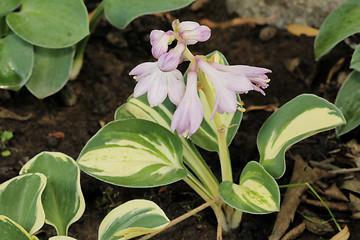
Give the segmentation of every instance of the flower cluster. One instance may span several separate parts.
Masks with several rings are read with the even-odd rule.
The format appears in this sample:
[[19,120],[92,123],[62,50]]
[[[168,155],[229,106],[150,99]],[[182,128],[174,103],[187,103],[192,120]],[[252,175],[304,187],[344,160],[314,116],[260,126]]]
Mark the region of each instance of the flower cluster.
[[[150,35],[150,41],[152,48],[152,55],[158,60],[155,62],[147,62],[139,65],[132,69],[129,75],[134,75],[137,82],[134,92],[135,98],[147,93],[148,102],[152,106],[156,106],[162,103],[168,95],[171,102],[178,106],[173,116],[171,126],[172,132],[176,129],[179,135],[184,135],[189,137],[197,131],[203,119],[204,113],[202,104],[199,97],[197,89],[198,77],[198,72],[201,71],[210,79],[216,92],[216,98],[212,113],[211,120],[217,112],[221,114],[225,112],[234,113],[238,107],[237,98],[237,94],[246,93],[252,89],[266,95],[262,89],[268,88],[269,78],[264,74],[272,72],[269,69],[241,65],[227,66],[209,61],[205,56],[194,56],[186,46],[206,41],[210,38],[211,30],[206,26],[201,25],[195,22],[185,21],[180,23],[179,20],[175,20],[172,25],[173,29],[166,32],[159,30],[153,30]],[[187,84],[185,85],[183,74],[176,67],[185,60],[191,61],[187,75]],[[175,39],[177,42],[176,46],[169,51],[169,46]]]

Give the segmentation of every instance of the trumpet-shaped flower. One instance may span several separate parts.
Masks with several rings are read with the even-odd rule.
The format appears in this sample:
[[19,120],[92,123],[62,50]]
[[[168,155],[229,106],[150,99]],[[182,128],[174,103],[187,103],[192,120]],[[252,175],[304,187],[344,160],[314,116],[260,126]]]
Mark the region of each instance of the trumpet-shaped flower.
[[187,82],[185,94],[183,98],[175,112],[172,119],[171,125],[171,129],[173,132],[176,128],[179,136],[186,135],[189,137],[197,131],[203,119],[203,115],[204,113],[202,105],[199,97],[197,91],[197,75],[196,68],[195,64],[191,64],[188,73],[187,78]]
[[174,20],[172,25],[175,32],[178,32],[179,36],[183,39],[187,41],[185,42],[190,45],[196,44],[198,41],[201,42],[207,41],[210,37],[211,35],[211,31],[209,27],[200,24],[196,22],[190,21],[184,21],[180,23],[179,20]]
[[271,72],[269,69],[259,68],[237,65],[239,66],[227,66],[215,63],[209,63],[201,57],[197,56],[195,58],[197,65],[213,83],[216,93],[215,105],[211,117],[212,119],[216,111],[222,114],[223,112],[235,113],[237,106],[237,100],[236,93],[246,93],[251,90],[256,90],[264,94],[264,93],[260,87],[266,88],[268,86],[267,82],[269,81],[265,73]]
[[168,46],[175,38],[175,34],[174,32],[170,30],[166,32],[165,32],[161,30],[153,30],[150,34],[150,43],[152,46],[152,50],[151,50],[154,57],[158,59],[159,57],[168,51]]
[[181,41],[183,42],[178,42],[177,46],[166,53],[160,56],[157,63],[159,67],[162,71],[167,72],[175,70],[178,66],[183,60],[182,54],[186,47],[185,41]]
[[129,75],[134,75],[137,82],[134,92],[134,98],[139,97],[147,92],[148,103],[152,106],[156,106],[162,103],[165,99],[168,94],[170,101],[177,105],[179,104],[184,95],[185,86],[182,73],[176,69],[172,71],[168,72],[164,72],[159,69],[157,62],[147,62],[139,65],[130,71]]

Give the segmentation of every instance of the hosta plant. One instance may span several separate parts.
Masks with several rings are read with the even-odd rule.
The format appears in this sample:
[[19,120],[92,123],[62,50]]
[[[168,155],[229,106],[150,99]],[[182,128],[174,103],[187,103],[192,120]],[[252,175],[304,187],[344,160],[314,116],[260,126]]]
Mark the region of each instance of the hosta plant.
[[189,4],[195,0],[155,0],[151,1],[143,0],[137,0],[135,5],[132,0],[103,0],[93,12],[89,15],[83,0],[1,0],[0,5],[0,88],[18,91],[24,86],[35,96],[41,99],[51,95],[62,89],[69,79],[76,78],[82,65],[82,61],[85,47],[90,35],[94,30],[101,17],[105,16],[109,22],[120,29],[124,28],[135,18],[142,15],[151,13],[174,10]]
[[[259,153],[259,161],[249,161],[242,171],[239,179],[233,179],[233,171],[241,171],[232,167],[228,148],[238,129],[244,112],[239,95],[254,90],[264,95],[264,90],[270,85],[267,74],[271,73],[270,69],[240,65],[231,66],[220,52],[215,51],[207,55],[193,55],[190,50],[191,45],[208,40],[211,34],[210,29],[195,22],[174,20],[171,31],[153,30],[150,35],[150,41],[155,62],[145,62],[132,69],[130,73],[137,82],[134,92],[127,102],[117,109],[114,121],[109,123],[97,132],[88,142],[79,155],[77,162],[81,170],[102,181],[124,187],[143,188],[160,186],[183,180],[207,202],[217,199],[222,199],[211,205],[219,224],[225,232],[238,227],[243,212],[255,214],[265,214],[278,211],[280,206],[280,195],[276,179],[281,177],[285,171],[285,151],[292,145],[301,140],[319,132],[332,129],[345,123],[343,115],[336,106],[323,99],[311,94],[303,94],[291,100],[270,116],[259,131],[257,142]],[[195,146],[218,153],[221,170],[221,179],[217,179]],[[177,69],[182,62],[188,64],[187,70],[184,74]],[[169,45],[175,46],[169,50]]]
[[[315,56],[317,60],[329,52],[339,43],[354,34],[360,33],[360,1],[356,0],[347,0],[330,14],[321,25],[318,36],[316,37],[314,45],[315,51]],[[342,85],[337,95],[335,104],[343,113],[347,123],[336,128],[337,135],[340,136],[348,132],[357,127],[360,123],[360,45],[357,44],[350,63],[350,68],[353,70]]]

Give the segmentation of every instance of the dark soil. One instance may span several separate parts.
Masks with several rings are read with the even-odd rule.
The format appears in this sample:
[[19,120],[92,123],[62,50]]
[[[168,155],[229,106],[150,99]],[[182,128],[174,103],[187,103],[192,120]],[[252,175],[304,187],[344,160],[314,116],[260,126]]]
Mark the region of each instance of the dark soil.
[[[71,87],[76,93],[77,101],[74,106],[66,106],[58,94],[39,101],[24,88],[18,92],[0,91],[0,106],[22,116],[31,115],[30,120],[22,121],[10,119],[0,119],[0,128],[14,132],[14,137],[8,142],[8,148],[12,154],[8,157],[0,157],[0,183],[15,176],[23,164],[41,151],[55,151],[62,152],[76,159],[86,142],[100,129],[102,124],[113,120],[114,111],[123,103],[132,92],[135,85],[134,81],[128,74],[131,69],[141,62],[154,60],[151,55],[149,40],[149,34],[152,29],[160,29],[167,30],[171,28],[171,20],[164,16],[151,15],[137,18],[124,30],[119,30],[102,20],[87,47],[83,67],[77,80],[69,82],[67,86]],[[225,55],[230,64],[241,64],[265,67],[272,70],[270,87],[266,90],[267,96],[254,92],[241,96],[246,106],[274,104],[279,107],[301,93],[313,93],[334,102],[338,88],[335,75],[329,84],[324,83],[331,67],[342,57],[349,59],[351,51],[345,44],[341,44],[320,62],[314,60],[313,46],[314,38],[304,36],[296,37],[284,30],[278,30],[272,39],[264,41],[259,38],[259,33],[267,26],[253,26],[243,25],[219,29],[212,29],[212,37],[207,42],[197,44],[189,49],[195,53],[206,54],[217,49]],[[81,219],[70,227],[69,235],[80,240],[97,239],[97,231],[102,218],[113,208],[123,202],[137,198],[143,198],[153,200],[162,208],[170,219],[174,219],[189,210],[202,204],[202,200],[183,182],[174,183],[164,188],[142,189],[129,189],[109,185],[82,174],[82,187],[87,205],[85,213]],[[249,160],[259,160],[256,145],[256,137],[258,131],[271,112],[261,110],[246,112],[238,132],[230,148],[233,163],[234,179],[238,180],[242,169]],[[333,131],[317,135],[294,146],[289,152],[293,154],[300,154],[304,159],[318,161],[324,160],[332,149],[342,149],[336,155],[342,167],[351,167],[344,155],[347,151],[343,144],[355,136],[360,131],[354,131],[340,139],[335,139]],[[154,238],[157,239],[216,239],[216,220],[211,210],[206,210]],[[241,227],[226,239],[266,239],[270,235],[276,215],[257,216],[245,214]],[[189,7],[169,14],[174,18],[197,21],[207,18],[215,22],[221,22],[237,17],[227,13],[224,1],[213,1],[194,13]],[[360,239],[359,224],[350,219],[351,213],[335,213],[335,216],[346,221],[350,228],[351,239]],[[216,154],[200,151],[218,177],[220,173]],[[285,184],[289,182],[293,163],[289,157],[286,174],[278,183]],[[55,234],[53,228],[46,225],[38,237],[46,239]],[[298,239],[329,239],[331,235],[319,236],[306,232]],[[285,66],[294,59],[299,59],[299,64],[291,71]],[[311,209],[327,219],[327,213],[318,209]],[[52,135],[57,132],[64,132],[65,138],[57,138]],[[295,222],[301,222],[301,215],[296,215]],[[89,4],[89,10],[93,9],[95,4]],[[348,71],[346,63],[341,70]]]

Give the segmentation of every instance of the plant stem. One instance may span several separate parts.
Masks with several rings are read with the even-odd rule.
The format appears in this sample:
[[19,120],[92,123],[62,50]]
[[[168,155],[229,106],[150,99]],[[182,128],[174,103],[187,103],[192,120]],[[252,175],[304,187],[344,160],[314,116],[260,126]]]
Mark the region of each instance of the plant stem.
[[149,239],[158,234],[169,228],[186,219],[196,214],[204,209],[221,200],[221,198],[219,197],[217,198],[205,203],[198,207],[192,210],[173,220],[166,226],[160,230],[147,235],[139,239],[140,240],[145,240]]
[[78,74],[79,74],[83,64],[83,59],[85,48],[89,39],[91,35],[94,31],[100,20],[103,17],[104,13],[104,2],[103,0],[94,11],[89,14],[89,28],[90,34],[86,37],[76,44],[76,51],[75,53],[73,65],[69,76],[69,79],[73,80],[73,79],[77,78]]

